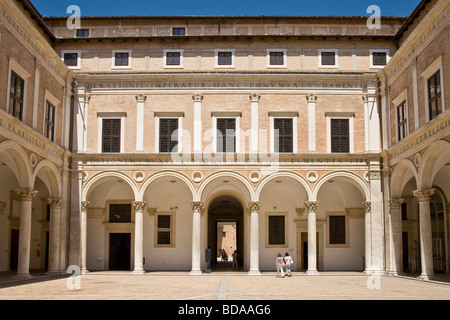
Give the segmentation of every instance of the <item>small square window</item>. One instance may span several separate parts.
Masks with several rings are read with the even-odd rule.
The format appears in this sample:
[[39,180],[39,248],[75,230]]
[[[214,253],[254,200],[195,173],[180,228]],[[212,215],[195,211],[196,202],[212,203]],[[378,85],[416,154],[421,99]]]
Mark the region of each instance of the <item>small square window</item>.
[[77,29],[77,37],[89,37],[89,29]]
[[225,65],[229,66],[232,65],[232,52],[218,52],[218,65]]
[[180,52],[167,52],[166,55],[166,64],[169,65],[176,65],[176,66],[180,65]]
[[334,66],[336,63],[336,56],[335,52],[322,52],[321,57],[322,55],[322,65],[325,66]]
[[284,65],[284,53],[282,52],[270,52],[270,65]]
[[127,52],[116,52],[115,55],[115,66],[129,66],[129,53]]
[[185,28],[173,28],[173,32],[172,35],[177,36],[183,36],[187,33],[185,33]]
[[386,52],[373,52],[373,66],[385,66],[387,62],[387,56]]
[[64,61],[66,65],[70,67],[74,67],[78,66],[78,53],[64,53]]

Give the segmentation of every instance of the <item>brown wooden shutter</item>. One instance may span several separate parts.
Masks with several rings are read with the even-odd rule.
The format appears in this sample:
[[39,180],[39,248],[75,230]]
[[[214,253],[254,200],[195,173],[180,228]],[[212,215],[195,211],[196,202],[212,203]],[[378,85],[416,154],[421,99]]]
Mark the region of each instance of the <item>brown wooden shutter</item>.
[[178,152],[178,139],[174,139],[173,134],[178,128],[178,119],[160,119],[160,139],[159,148],[160,152]]
[[103,119],[103,135],[102,152],[109,153],[120,153],[121,127],[121,119]]
[[274,141],[275,143],[275,149],[274,147],[275,152],[286,153],[293,153],[293,119],[274,119],[274,123],[275,137]]
[[285,218],[284,214],[279,216],[269,216],[269,245],[285,244]]
[[236,133],[235,135],[236,127],[236,119],[217,119],[217,152],[235,152],[236,143],[235,139]]
[[350,153],[349,132],[349,119],[331,119],[331,153]]

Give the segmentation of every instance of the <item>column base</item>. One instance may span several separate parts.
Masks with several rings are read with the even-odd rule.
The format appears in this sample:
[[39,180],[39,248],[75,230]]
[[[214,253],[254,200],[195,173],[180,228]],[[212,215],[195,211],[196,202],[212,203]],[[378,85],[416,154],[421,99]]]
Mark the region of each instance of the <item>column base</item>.
[[17,274],[11,277],[14,279],[19,280],[27,280],[35,278],[32,275],[28,274],[20,274],[22,275]]
[[88,274],[89,272],[89,270],[87,269],[82,269],[81,272],[82,276],[84,274]]
[[145,270],[141,269],[136,270],[132,271],[132,274],[137,275],[144,275],[146,273]]
[[248,273],[248,275],[252,275],[259,276],[261,275],[261,272],[258,270],[249,270]]
[[320,273],[316,270],[307,270],[306,273],[308,275],[320,275]]
[[190,275],[195,275],[193,276],[201,275],[204,273],[200,270],[192,270],[191,272],[190,270]]

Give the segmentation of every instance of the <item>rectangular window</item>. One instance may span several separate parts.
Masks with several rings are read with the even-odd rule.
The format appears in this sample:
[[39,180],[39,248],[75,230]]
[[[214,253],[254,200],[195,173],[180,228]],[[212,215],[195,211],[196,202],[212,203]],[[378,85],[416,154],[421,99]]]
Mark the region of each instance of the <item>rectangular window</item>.
[[430,120],[431,120],[437,116],[442,112],[441,86],[440,77],[440,70],[428,79],[428,92],[429,114]]
[[268,244],[271,245],[284,245],[285,243],[285,216],[283,215],[274,215],[268,217]]
[[344,215],[340,215],[334,216],[330,215],[329,218],[329,244],[346,244],[346,220],[345,222],[346,217]]
[[77,29],[77,37],[89,37],[89,29]]
[[185,34],[185,28],[173,28],[173,35],[176,36],[184,36]]
[[163,153],[178,152],[178,119],[160,119],[159,130],[159,152]]
[[217,121],[217,153],[225,152],[229,152],[234,153],[236,149],[236,119],[232,118],[218,118]]
[[115,55],[115,66],[123,67],[124,66],[129,66],[129,53],[127,52],[116,52]]
[[25,81],[18,74],[11,70],[10,94],[9,95],[9,113],[20,120],[22,120],[23,107],[24,99],[24,95]]
[[402,204],[401,202],[401,214],[402,220],[407,220],[407,204],[403,202]]
[[273,65],[283,66],[284,64],[284,52],[270,52],[270,65],[275,66]]
[[274,150],[275,152],[284,153],[293,153],[293,119],[274,119]]
[[373,62],[373,66],[385,66],[387,63],[387,53],[385,52],[373,52],[372,55],[373,59],[372,64]]
[[131,204],[110,204],[109,209],[109,222],[112,223],[130,223],[131,221]]
[[167,52],[166,55],[166,65],[173,66],[179,66],[181,63],[180,56],[181,56],[180,52]]
[[334,52],[322,52],[321,55],[321,64],[324,66],[335,66],[336,64],[336,53]]
[[78,65],[78,53],[64,53],[64,61],[67,66],[72,67],[77,67]]
[[102,152],[107,153],[119,153],[121,150],[121,119],[103,119],[102,138]]
[[330,119],[331,139],[331,153],[350,153],[350,148],[349,121],[348,119]]
[[231,66],[232,64],[232,52],[218,52],[218,65],[226,65]]
[[46,104],[45,115],[44,134],[49,140],[54,141],[55,120],[55,108],[52,104],[47,101]]
[[397,108],[398,129],[398,141],[402,140],[403,139],[407,136],[407,116],[406,105],[406,101],[403,101]]
[[157,218],[157,244],[160,245],[168,245],[172,244],[171,238],[171,234],[172,232],[171,227],[172,223],[171,222],[172,218],[171,215],[158,215]]

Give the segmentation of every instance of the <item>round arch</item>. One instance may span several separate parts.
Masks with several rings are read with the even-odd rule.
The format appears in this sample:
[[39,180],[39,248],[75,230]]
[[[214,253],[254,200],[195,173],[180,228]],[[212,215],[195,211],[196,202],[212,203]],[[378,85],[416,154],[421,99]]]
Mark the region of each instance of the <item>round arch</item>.
[[97,174],[90,178],[82,188],[81,197],[81,201],[85,201],[88,199],[89,195],[96,186],[103,180],[109,178],[117,178],[127,182],[133,193],[136,201],[140,201],[138,188],[132,179],[127,175],[123,173],[116,171],[106,171]]
[[418,172],[418,180],[417,178],[419,188],[431,188],[436,174],[439,170],[441,168],[450,162],[450,143],[441,140],[431,145],[426,151],[421,162]]
[[298,174],[293,172],[284,171],[280,171],[269,175],[259,182],[259,183],[256,189],[255,195],[258,200],[259,198],[261,193],[265,186],[271,181],[278,178],[290,178],[300,183],[301,186],[305,189],[308,199],[311,199],[312,195],[312,189],[310,185],[305,179],[305,178]]
[[32,186],[34,186],[36,182],[36,178],[39,177],[46,186],[48,190],[51,197],[57,197],[61,195],[61,182],[59,178],[59,174],[58,170],[54,164],[50,160],[44,159],[38,163],[38,164],[35,168],[32,178]]
[[138,200],[140,201],[143,200],[146,191],[150,185],[158,180],[166,178],[172,178],[181,180],[187,186],[190,191],[192,195],[192,199],[194,199],[196,194],[196,192],[195,188],[190,179],[183,174],[175,171],[171,171],[165,170],[151,175],[144,180],[138,194],[139,194]]
[[402,193],[405,186],[413,176],[418,186],[418,176],[417,171],[415,165],[411,161],[407,159],[403,159],[397,164],[392,173],[391,178],[391,182],[390,186],[391,190],[391,198],[401,198]]
[[[215,182],[219,182],[220,179],[231,179],[237,182],[237,185],[234,186],[244,193],[244,199],[246,195],[248,197],[244,200],[253,201],[257,201],[258,199],[255,195],[254,189],[250,182],[242,175],[234,172],[228,171],[221,171],[213,173],[204,179],[204,180],[200,185],[197,193],[195,196],[194,201],[202,201],[202,199],[209,199],[211,196],[211,194],[207,195],[206,192],[207,188],[212,186]],[[230,181],[228,180],[222,180],[222,184],[225,181]],[[211,193],[215,193],[213,189]]]
[[310,201],[316,201],[319,192],[323,184],[329,180],[335,178],[343,178],[354,185],[358,189],[359,189],[362,195],[365,200],[370,200],[370,190],[368,184],[361,177],[356,174],[350,172],[344,171],[335,171],[326,174],[318,180],[312,192],[311,196]]
[[15,142],[9,140],[0,143],[0,156],[2,153],[6,153],[7,157],[0,157],[3,163],[5,163],[8,168],[10,168],[16,177],[19,184],[20,188],[32,188],[33,184],[33,178],[32,169],[30,164],[26,153],[20,145]]

